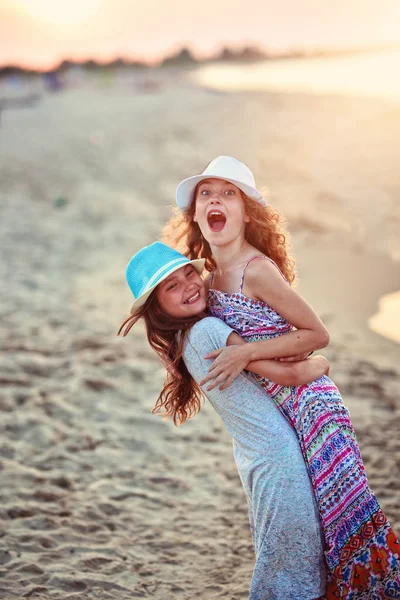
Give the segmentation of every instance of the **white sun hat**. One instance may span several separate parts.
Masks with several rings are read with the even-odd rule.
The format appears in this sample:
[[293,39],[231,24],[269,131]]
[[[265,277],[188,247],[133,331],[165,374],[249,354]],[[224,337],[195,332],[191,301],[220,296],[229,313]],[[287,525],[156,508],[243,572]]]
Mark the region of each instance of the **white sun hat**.
[[135,300],[131,307],[131,313],[136,309],[144,304],[154,289],[171,274],[182,267],[191,264],[196,271],[201,274],[204,267],[205,259],[201,259],[191,260],[179,252],[161,242],[156,242],[143,248],[134,255],[130,260],[126,269],[126,280],[131,290]]
[[242,162],[232,157],[226,156],[219,156],[210,162],[202,174],[190,177],[180,182],[176,191],[176,203],[181,210],[185,210],[190,206],[196,186],[203,180],[214,178],[221,179],[232,183],[240,189],[249,197],[255,200],[261,205],[266,206],[267,204],[261,193],[256,189],[254,176],[250,169]]

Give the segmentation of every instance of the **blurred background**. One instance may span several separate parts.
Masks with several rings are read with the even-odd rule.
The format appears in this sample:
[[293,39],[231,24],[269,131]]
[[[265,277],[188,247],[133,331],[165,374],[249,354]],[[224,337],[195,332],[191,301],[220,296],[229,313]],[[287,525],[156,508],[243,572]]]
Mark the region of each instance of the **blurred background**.
[[332,342],[325,352],[332,364],[332,376],[349,406],[372,487],[398,533],[400,526],[399,454],[400,391],[400,5],[398,0],[338,0],[330,5],[314,0],[186,2],[146,0],[0,0],[0,234],[2,287],[0,348],[1,474],[0,598],[181,598],[247,598],[253,562],[245,500],[232,458],[230,439],[210,407],[179,429],[150,413],[163,381],[163,370],[147,346],[140,325],[121,341],[114,336],[132,301],[124,279],[125,264],[140,247],[157,239],[174,203],[176,185],[182,178],[199,173],[217,154],[235,155],[253,170],[258,185],[287,219],[298,270],[298,288],[329,327]]

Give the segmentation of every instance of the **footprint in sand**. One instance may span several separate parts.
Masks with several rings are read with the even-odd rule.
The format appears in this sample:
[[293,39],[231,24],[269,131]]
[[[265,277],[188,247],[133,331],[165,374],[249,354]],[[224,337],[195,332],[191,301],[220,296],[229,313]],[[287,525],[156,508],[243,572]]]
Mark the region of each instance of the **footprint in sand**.
[[96,571],[109,564],[115,561],[112,560],[114,559],[110,559],[98,556],[94,556],[94,557],[82,560],[81,563],[83,568],[87,570],[91,570]]

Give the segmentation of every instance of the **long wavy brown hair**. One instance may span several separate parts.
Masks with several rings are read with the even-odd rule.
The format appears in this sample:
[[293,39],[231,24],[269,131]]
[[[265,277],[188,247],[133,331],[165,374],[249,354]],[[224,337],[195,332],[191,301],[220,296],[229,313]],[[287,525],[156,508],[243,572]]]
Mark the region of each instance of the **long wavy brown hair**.
[[121,324],[117,335],[126,336],[140,318],[144,320],[148,342],[159,356],[167,371],[166,379],[152,412],[161,414],[165,418],[172,417],[175,425],[183,424],[185,420],[194,416],[200,410],[203,397],[201,389],[188,371],[183,359],[183,348],[186,335],[190,329],[202,316],[197,316],[187,319],[175,319],[166,314],[161,308],[154,290],[144,305],[139,308]]
[[[295,260],[290,254],[290,239],[287,229],[285,220],[278,210],[268,205],[264,207],[241,192],[246,206],[246,212],[250,218],[250,222],[246,223],[245,230],[246,241],[259,251],[273,260],[291,285],[295,279]],[[192,201],[185,213],[174,207],[174,214],[162,231],[162,241],[180,251],[191,259],[206,258],[205,267],[209,272],[215,269],[216,263],[212,255],[211,248],[207,241],[202,235],[199,225],[193,219],[195,209],[196,187]]]

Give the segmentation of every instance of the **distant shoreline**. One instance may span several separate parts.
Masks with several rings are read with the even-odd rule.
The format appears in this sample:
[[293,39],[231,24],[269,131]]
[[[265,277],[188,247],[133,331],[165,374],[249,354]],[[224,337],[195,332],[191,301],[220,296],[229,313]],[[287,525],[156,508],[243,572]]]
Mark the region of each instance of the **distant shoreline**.
[[268,60],[308,59],[319,58],[331,58],[380,52],[400,47],[395,44],[381,44],[381,45],[334,49],[291,49],[281,52],[274,52],[261,49],[256,46],[245,46],[241,49],[223,48],[216,53],[206,58],[196,58],[191,50],[185,47],[172,54],[165,57],[156,63],[152,63],[132,58],[120,57],[106,62],[90,58],[83,60],[64,59],[53,67],[48,69],[32,68],[20,63],[6,63],[0,64],[0,78],[17,75],[24,76],[30,76],[43,75],[47,73],[62,73],[74,68],[79,68],[88,71],[99,71],[119,68],[134,69],[158,69],[172,66],[179,67],[190,67],[218,62],[235,63],[250,63]]

